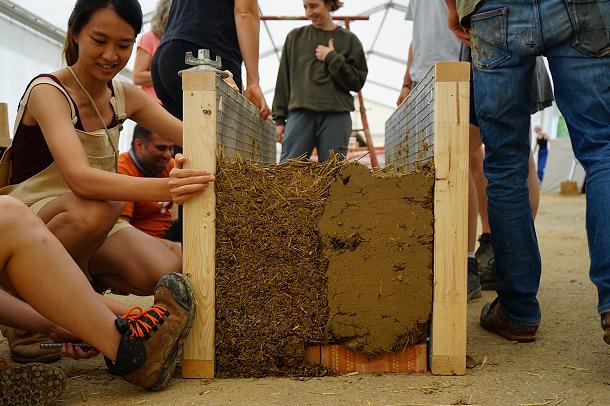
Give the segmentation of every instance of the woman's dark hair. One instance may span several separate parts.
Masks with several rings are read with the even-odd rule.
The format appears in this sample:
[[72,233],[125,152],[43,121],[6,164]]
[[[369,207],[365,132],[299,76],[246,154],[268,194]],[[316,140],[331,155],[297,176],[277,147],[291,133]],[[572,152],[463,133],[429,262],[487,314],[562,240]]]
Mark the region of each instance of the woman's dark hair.
[[324,0],[325,2],[329,7],[330,11],[334,11],[333,12],[337,10],[343,6],[343,2],[338,0]]
[[68,21],[68,28],[63,53],[68,66],[73,65],[78,60],[78,46],[74,39],[88,22],[93,14],[102,9],[110,7],[114,11],[134,29],[136,35],[140,33],[142,26],[142,21],[143,17],[141,7],[137,0],[77,0],[73,10]]

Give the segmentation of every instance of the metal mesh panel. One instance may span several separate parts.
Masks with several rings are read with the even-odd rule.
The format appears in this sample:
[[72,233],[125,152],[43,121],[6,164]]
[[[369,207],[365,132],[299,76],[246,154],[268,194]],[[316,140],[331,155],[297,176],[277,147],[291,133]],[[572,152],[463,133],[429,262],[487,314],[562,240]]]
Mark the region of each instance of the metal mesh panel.
[[239,155],[247,162],[252,163],[272,164],[276,163],[276,138],[275,127],[270,120],[260,122],[260,111],[239,94],[228,86],[223,80],[218,77],[216,81],[217,99],[217,122],[216,126],[217,134],[217,146],[219,151],[223,151],[225,158],[231,161]]
[[433,157],[434,131],[434,66],[427,74],[423,80],[417,84],[406,100],[392,115],[386,122],[385,131],[385,164],[407,170],[412,170],[431,161]]

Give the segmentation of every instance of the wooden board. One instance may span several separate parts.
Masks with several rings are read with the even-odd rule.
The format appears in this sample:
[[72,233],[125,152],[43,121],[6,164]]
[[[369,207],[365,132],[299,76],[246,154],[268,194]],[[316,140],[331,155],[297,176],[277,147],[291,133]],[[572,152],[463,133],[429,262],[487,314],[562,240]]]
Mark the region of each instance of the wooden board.
[[[206,192],[184,204],[183,271],[189,279],[195,293],[197,310],[193,327],[184,344],[182,367],[182,376],[186,378],[214,378],[215,348],[215,198],[214,188],[210,187]],[[215,174],[216,165],[216,75],[208,72],[183,72],[184,140],[183,144],[187,168],[200,168]]]
[[438,63],[436,67],[434,93],[434,146],[435,186],[434,214],[435,218],[434,259],[434,292],[431,339],[430,344],[430,366],[432,373],[440,375],[464,374],[466,369],[467,278],[467,215],[468,173],[468,149],[470,81],[469,65],[465,63]]
[[6,148],[11,145],[11,140],[9,132],[8,119],[8,105],[5,103],[0,103],[0,148]]

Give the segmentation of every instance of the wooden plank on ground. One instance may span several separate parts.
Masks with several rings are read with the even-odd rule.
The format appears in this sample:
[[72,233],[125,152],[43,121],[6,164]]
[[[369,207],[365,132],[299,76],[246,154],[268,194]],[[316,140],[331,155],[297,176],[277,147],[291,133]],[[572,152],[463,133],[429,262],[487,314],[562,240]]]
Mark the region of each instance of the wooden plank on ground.
[[[189,278],[195,293],[197,311],[193,327],[184,344],[182,367],[182,376],[186,378],[214,378],[215,347],[215,193],[213,186],[201,195],[184,204],[183,271]],[[187,71],[183,73],[184,135],[183,145],[187,168],[200,168],[216,174],[216,74],[209,72],[191,72]]]
[[434,230],[434,291],[430,359],[431,370],[434,374],[443,375],[465,374],[466,365],[467,279],[467,232],[468,148],[470,80],[469,63],[440,63],[436,65],[434,93],[434,161],[435,171],[434,214],[435,219]]

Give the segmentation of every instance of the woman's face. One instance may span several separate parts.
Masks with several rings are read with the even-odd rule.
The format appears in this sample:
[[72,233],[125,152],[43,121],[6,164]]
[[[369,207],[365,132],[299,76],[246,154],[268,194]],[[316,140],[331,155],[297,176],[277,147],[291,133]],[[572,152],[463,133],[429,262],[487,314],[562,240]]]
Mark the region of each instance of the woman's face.
[[324,0],[304,0],[303,3],[305,11],[306,17],[311,21],[313,25],[317,26],[321,26],[327,21],[330,16],[330,9]]
[[88,22],[77,35],[75,39],[79,47],[77,64],[97,80],[108,81],[115,77],[126,65],[131,55],[136,34],[133,28],[111,8],[107,7],[94,13]]

